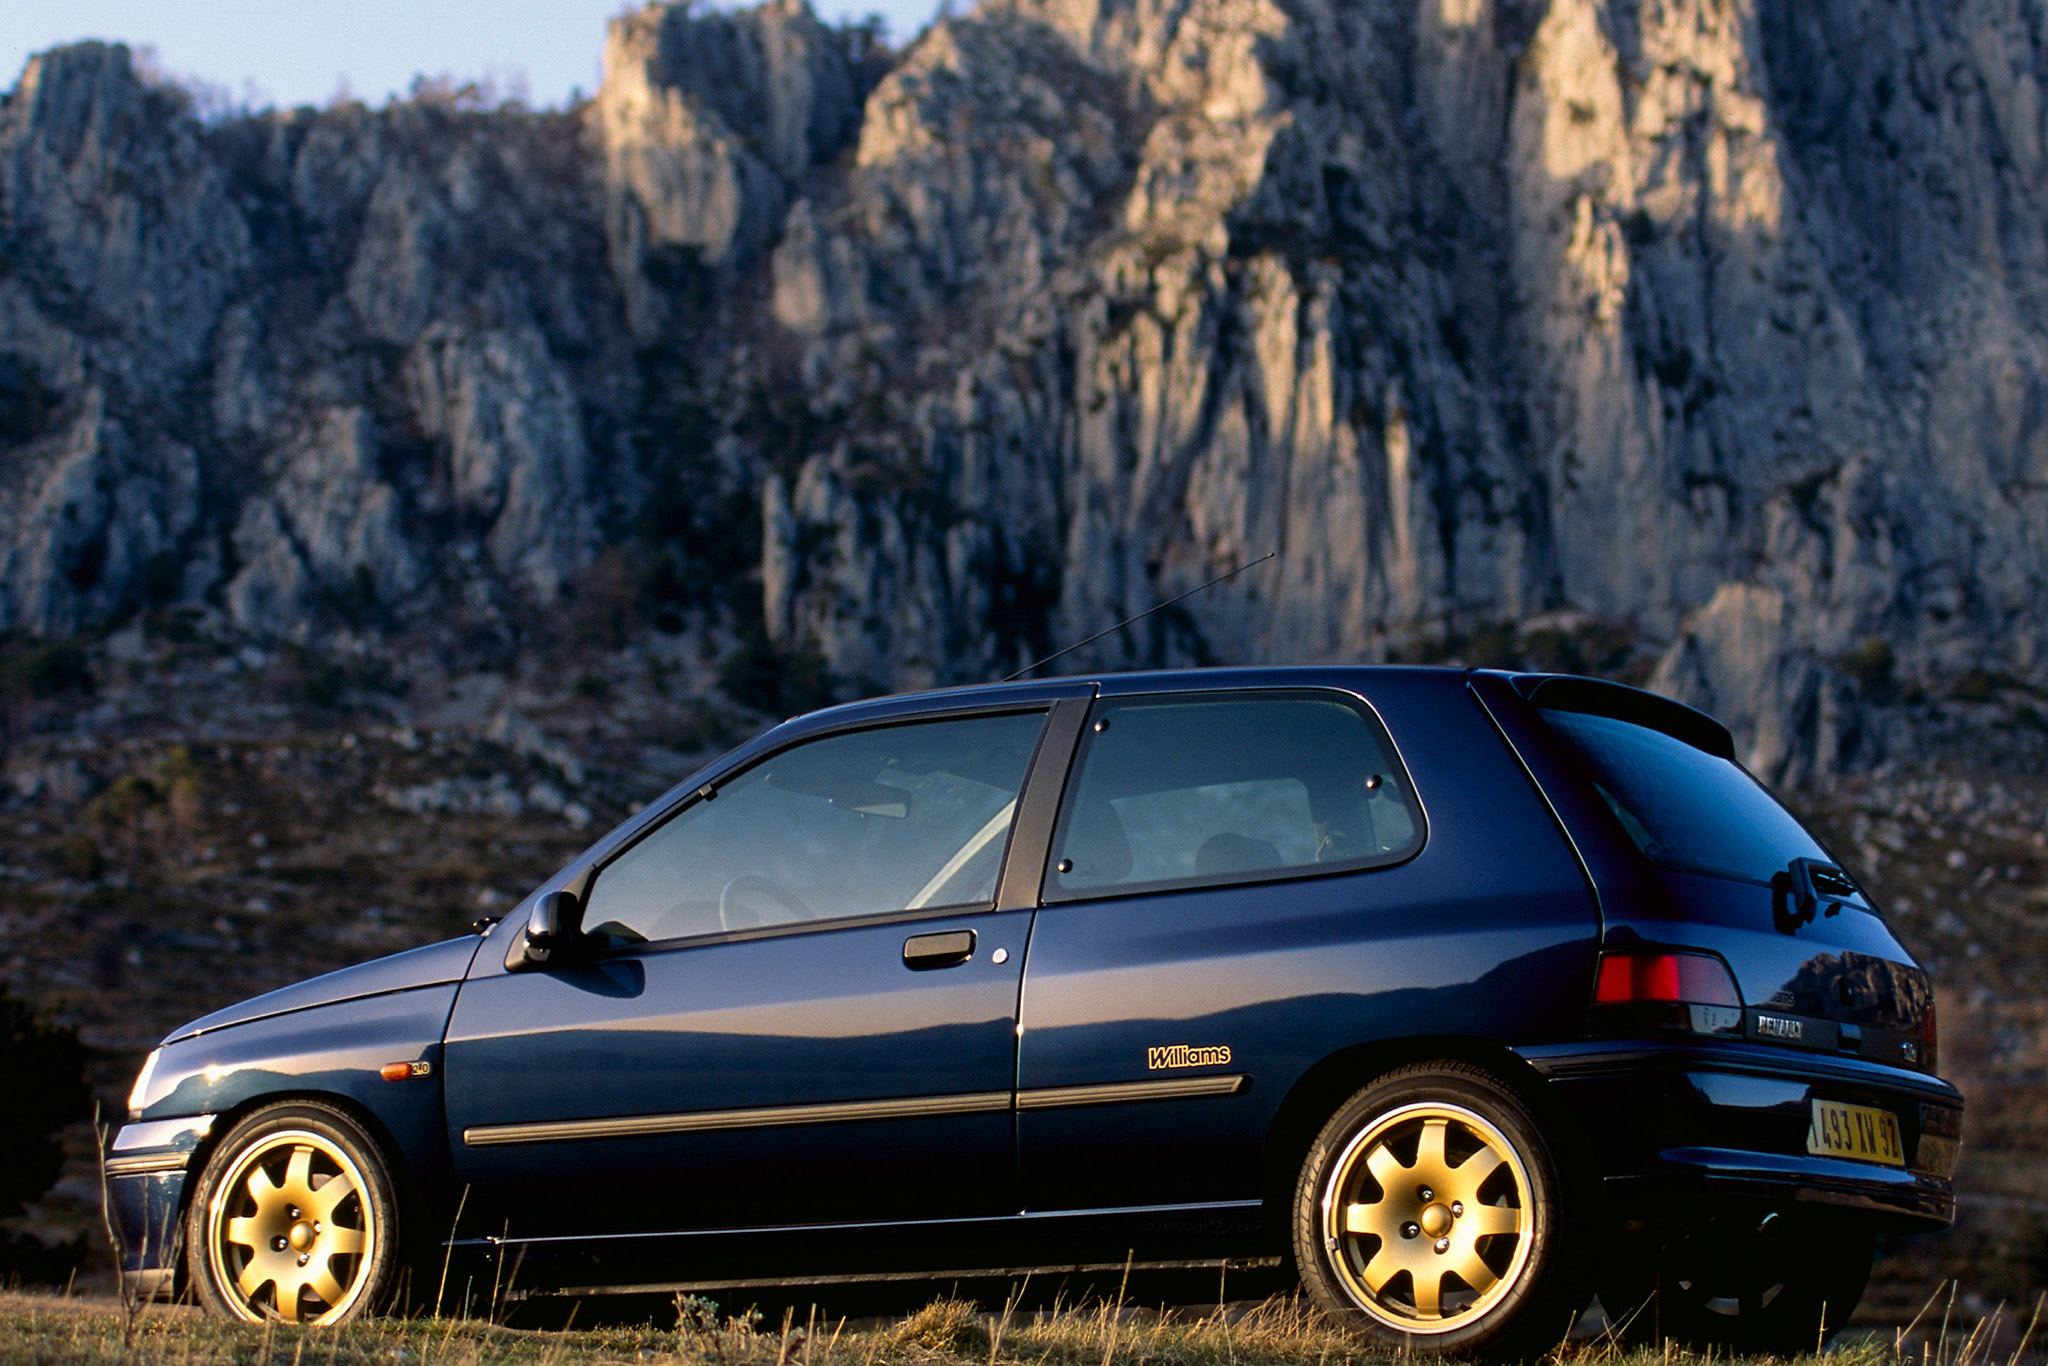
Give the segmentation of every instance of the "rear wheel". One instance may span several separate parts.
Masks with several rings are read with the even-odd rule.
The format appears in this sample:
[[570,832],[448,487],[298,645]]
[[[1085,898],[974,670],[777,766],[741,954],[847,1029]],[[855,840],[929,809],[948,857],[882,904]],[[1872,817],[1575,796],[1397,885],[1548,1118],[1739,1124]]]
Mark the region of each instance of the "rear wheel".
[[329,1326],[378,1309],[389,1296],[400,1266],[398,1217],[389,1170],[377,1146],[345,1112],[313,1102],[273,1106],[249,1116],[227,1134],[204,1168],[186,1220],[189,1277],[203,1306],[224,1316],[255,1323],[271,1320]]
[[1444,1062],[1401,1069],[1364,1088],[1333,1116],[1309,1151],[1295,1195],[1294,1244],[1305,1286],[1324,1309],[1363,1336],[1391,1347],[1440,1353],[1547,1351],[1563,1338],[1588,1295],[1565,1245],[1567,1229],[1559,1164],[1531,1112],[1515,1094],[1479,1067]]
[[1700,1348],[1718,1347],[1743,1352],[1793,1354],[1820,1350],[1846,1322],[1862,1297],[1871,1269],[1875,1238],[1870,1230],[1834,1220],[1754,1215],[1712,1217],[1667,1233],[1658,1247],[1607,1272],[1600,1289],[1603,1308],[1625,1339],[1644,1344],[1665,1336]]

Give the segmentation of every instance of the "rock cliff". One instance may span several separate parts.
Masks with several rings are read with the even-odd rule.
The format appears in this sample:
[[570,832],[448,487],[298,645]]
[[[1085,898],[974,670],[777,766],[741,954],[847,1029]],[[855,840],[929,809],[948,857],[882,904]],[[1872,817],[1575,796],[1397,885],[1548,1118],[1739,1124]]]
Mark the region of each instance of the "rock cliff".
[[849,692],[995,677],[1273,549],[1279,558],[1068,659],[1077,666],[1401,658],[1531,658],[1626,672],[1723,715],[1760,771],[1784,779],[1880,759],[1915,742],[1914,710],[1951,695],[2024,701],[2048,671],[2048,8],[2019,0],[987,0],[893,52],[865,29],[824,26],[800,0],[730,13],[656,5],[612,23],[602,90],[585,108],[542,114],[447,96],[202,120],[113,46],[83,45],[38,56],[0,107],[0,629],[65,636],[154,612],[228,639],[401,659],[552,638],[604,616],[613,649],[654,634]]

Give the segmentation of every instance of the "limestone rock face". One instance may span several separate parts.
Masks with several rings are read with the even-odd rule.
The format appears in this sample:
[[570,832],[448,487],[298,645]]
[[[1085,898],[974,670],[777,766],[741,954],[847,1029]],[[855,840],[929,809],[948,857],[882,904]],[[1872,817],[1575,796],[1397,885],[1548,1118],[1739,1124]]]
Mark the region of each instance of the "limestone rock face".
[[89,364],[95,378],[139,393],[179,376],[198,361],[215,317],[250,262],[245,222],[230,206],[222,168],[208,152],[200,125],[185,115],[176,93],[151,87],[137,79],[125,47],[86,44],[33,58],[0,113],[0,203],[10,246],[6,286],[63,309],[63,336],[52,336],[25,319],[7,325],[9,350],[29,350],[42,365],[60,371]]
[[546,605],[597,549],[593,462],[573,367],[608,372],[617,329],[583,128],[572,116],[501,116],[428,101],[373,114],[355,105],[201,124],[180,92],[144,81],[123,48],[83,45],[36,58],[0,111],[0,629],[71,633],[135,607],[177,603],[220,608],[236,627],[260,637],[303,637],[334,615],[395,626],[433,612],[436,593],[474,583],[513,602]]
[[412,357],[411,376],[422,433],[446,447],[450,509],[458,524],[478,528],[489,563],[497,574],[544,600],[556,595],[567,572],[588,561],[594,549],[588,461],[575,394],[534,330],[504,328],[478,335],[441,329],[426,336]]
[[293,620],[315,606],[318,596],[359,594],[373,601],[400,601],[420,585],[426,574],[403,528],[401,494],[381,477],[375,423],[361,408],[336,408],[322,415],[318,426],[286,451],[270,495],[246,499],[233,539],[241,569],[226,587],[228,602],[237,621],[259,632],[280,620]]
[[96,389],[85,395],[74,418],[59,430],[21,449],[0,496],[0,628],[72,632],[101,621],[124,605],[129,587],[142,581],[150,570],[172,573],[178,562],[175,547],[197,522],[200,471],[192,450],[165,440],[141,448],[118,422],[106,416],[104,395]]
[[254,636],[431,634],[453,603],[517,635],[622,561],[712,648],[758,626],[777,650],[812,652],[846,690],[997,676],[1267,552],[1278,558],[1071,657],[1070,666],[1446,657],[1505,621],[1593,622],[1632,641],[1652,683],[1728,718],[1758,771],[1783,779],[1883,757],[1885,690],[1979,673],[2048,682],[2048,37],[2020,0],[1668,0],[986,0],[892,53],[866,31],[825,26],[798,0],[727,13],[656,4],[613,22],[598,97],[563,115],[440,100],[200,120],[114,48],[85,45],[36,58],[0,112],[0,627],[73,632],[144,600],[214,605]]
[[[834,660],[956,658],[949,636],[988,642],[985,570],[947,596],[918,648],[876,649],[908,625],[848,571],[897,556],[886,599],[982,526],[980,559],[1052,594],[1044,640],[1074,639],[1270,548],[1283,558],[1115,641],[1100,661],[1356,659],[1485,622],[1565,609],[1668,643],[1655,683],[1730,718],[1759,770],[1784,777],[1873,757],[1840,656],[1876,638],[1914,678],[1981,668],[2039,675],[2044,525],[2033,402],[2047,356],[2036,280],[2043,248],[2037,84],[2048,55],[2019,11],[1769,4],[1440,1],[1412,7],[1241,0],[1009,0],[940,27],[871,96],[856,169],[838,205],[805,205],[775,262],[778,318],[811,340],[826,394],[858,353],[894,355],[897,392],[922,388],[910,461],[966,513],[965,521],[893,512],[897,532],[843,508],[848,450],[824,456],[767,509],[770,545],[833,547],[808,574],[793,548],[770,553],[771,627],[809,632]],[[981,344],[968,362],[877,345],[928,328],[934,311]],[[1042,50],[1073,66],[1052,109],[1029,109],[1017,63]],[[1065,217],[998,185],[1030,164]],[[995,150],[988,118],[949,114],[980,96],[1019,150]],[[1113,131],[1125,159],[1086,162],[1090,128]]]
[[688,6],[652,6],[613,22],[607,38],[604,81],[594,106],[604,151],[607,226],[636,327],[643,335],[654,327],[663,302],[660,289],[643,284],[650,254],[683,250],[705,267],[746,266],[777,236],[792,184],[838,153],[858,121],[858,44],[823,25],[801,0],[772,0],[758,8],[734,13],[692,13]]

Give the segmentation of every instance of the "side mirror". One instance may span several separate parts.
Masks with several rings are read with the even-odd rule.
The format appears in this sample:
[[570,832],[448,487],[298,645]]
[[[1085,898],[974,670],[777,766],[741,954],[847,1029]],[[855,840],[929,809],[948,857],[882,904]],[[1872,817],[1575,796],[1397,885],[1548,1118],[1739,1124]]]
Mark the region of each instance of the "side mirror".
[[558,965],[581,937],[582,902],[574,893],[566,890],[549,893],[534,905],[523,927],[513,938],[507,950],[505,965],[508,971],[528,971]]

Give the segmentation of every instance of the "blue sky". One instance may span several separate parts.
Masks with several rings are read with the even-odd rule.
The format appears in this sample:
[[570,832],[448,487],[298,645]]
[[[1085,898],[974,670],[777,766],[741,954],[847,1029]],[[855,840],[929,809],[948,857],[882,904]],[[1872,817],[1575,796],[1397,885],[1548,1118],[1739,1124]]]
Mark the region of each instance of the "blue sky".
[[[87,38],[116,40],[155,49],[157,68],[174,77],[199,79],[239,104],[322,104],[342,90],[373,104],[408,90],[416,74],[492,80],[503,95],[521,91],[535,105],[560,105],[576,87],[591,93],[598,82],[605,22],[631,6],[616,0],[274,0],[7,0],[0,7],[0,88],[11,88],[31,54],[56,44]],[[827,21],[880,11],[898,44],[916,34],[937,7],[934,0],[812,0]]]

